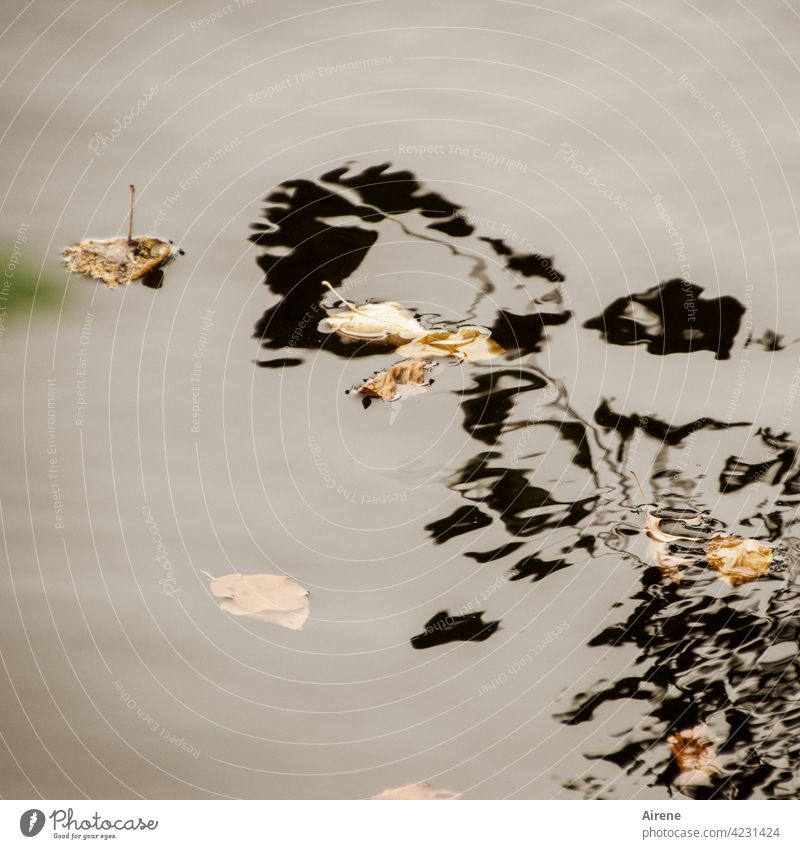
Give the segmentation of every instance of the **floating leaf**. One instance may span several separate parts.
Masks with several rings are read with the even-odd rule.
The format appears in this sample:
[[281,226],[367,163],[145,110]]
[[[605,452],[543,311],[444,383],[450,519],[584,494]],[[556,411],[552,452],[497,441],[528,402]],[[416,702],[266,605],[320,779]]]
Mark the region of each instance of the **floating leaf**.
[[358,392],[368,396],[381,398],[387,401],[393,401],[424,392],[431,385],[430,373],[437,365],[425,359],[407,359],[393,365],[385,371],[381,371],[357,388]]
[[722,768],[717,759],[713,744],[717,739],[705,723],[677,733],[666,739],[671,753],[681,771],[680,784],[684,786],[689,785],[703,783],[711,776],[722,773]]
[[248,616],[295,630],[301,630],[309,614],[308,591],[287,576],[264,574],[232,574],[212,579],[210,589],[214,595],[224,599],[219,607],[232,615]]
[[343,338],[366,342],[387,342],[398,346],[398,353],[408,358],[431,357],[455,357],[461,360],[477,361],[490,359],[504,353],[504,349],[492,340],[490,330],[472,326],[459,327],[454,331],[441,330],[427,331],[408,309],[395,302],[371,303],[355,305],[343,299],[327,281],[322,281],[345,305],[346,309],[328,314],[318,325],[320,332],[335,332]]
[[146,276],[164,265],[172,257],[172,247],[161,240],[149,237],[140,237],[129,242],[123,238],[101,241],[87,240],[67,248],[63,254],[68,269],[72,271],[94,279],[100,280],[112,288]]
[[382,341],[398,345],[425,334],[425,330],[409,310],[396,302],[372,303],[357,306],[343,299],[327,281],[322,281],[346,306],[345,310],[331,313],[319,323],[319,330],[323,332],[334,332],[347,339],[370,342]]
[[719,573],[719,579],[728,581],[733,587],[752,581],[769,572],[772,556],[772,549],[756,540],[732,536],[716,535],[707,543],[706,558],[710,567]]
[[693,538],[671,534],[661,529],[661,519],[655,516],[650,512],[649,508],[645,507],[645,527],[648,538],[653,542],[657,543],[666,544],[681,540],[689,540]]
[[111,288],[154,274],[173,257],[173,249],[170,244],[159,239],[147,236],[136,238],[132,237],[134,188],[131,184],[131,201],[128,237],[108,240],[86,240],[65,249],[63,255],[67,268],[71,271],[103,282]]
[[461,360],[468,361],[488,360],[498,356],[506,350],[493,340],[488,330],[472,326],[462,326],[453,331],[438,330],[429,332],[398,348],[398,353],[408,357],[414,356],[443,357],[456,357]]
[[445,789],[436,787],[428,783],[416,783],[397,788],[387,790],[371,798],[374,800],[456,800],[460,798],[461,794]]
[[[661,519],[653,515],[648,506],[645,504],[645,529],[649,541],[647,554],[649,559],[659,568],[663,577],[671,579],[675,583],[680,583],[682,576],[681,567],[692,563],[691,559],[683,555],[674,553],[669,546],[673,543],[682,540],[688,541],[694,539],[668,533],[661,528]],[[638,477],[635,472],[631,472],[643,497],[645,497]],[[691,517],[685,521],[691,521],[698,517]]]

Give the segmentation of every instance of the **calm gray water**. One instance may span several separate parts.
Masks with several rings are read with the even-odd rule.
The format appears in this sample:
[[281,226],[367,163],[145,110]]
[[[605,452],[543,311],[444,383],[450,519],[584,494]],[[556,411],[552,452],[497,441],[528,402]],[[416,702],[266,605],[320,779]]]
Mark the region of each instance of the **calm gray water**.
[[[787,799],[798,795],[797,543],[793,529],[797,491],[798,295],[798,14],[786,3],[469,2],[458,5],[372,0],[331,6],[282,2],[11,2],[0,13],[2,243],[11,293],[23,265],[43,287],[34,300],[2,313],[2,649],[0,792],[5,797],[359,798],[425,779],[473,798],[667,798],[678,794],[666,742],[669,734],[705,721],[718,737],[724,773],[700,794]],[[425,396],[367,408],[344,391],[392,361],[391,354],[322,343],[315,334],[323,271],[355,300],[398,300],[433,321],[468,321],[502,330],[498,314],[546,315],[544,331],[517,326],[504,359],[445,367]],[[643,479],[649,503],[669,517],[701,513],[705,528],[766,540],[776,549],[771,575],[733,590],[698,566],[678,586],[652,573],[632,469]],[[70,242],[124,233],[128,183],[138,185],[137,228],[183,247],[158,291],[134,284],[114,290],[65,273],[58,256]],[[301,632],[228,616],[209,593],[207,576],[239,571],[288,574],[311,590],[311,617]],[[703,288],[668,304],[661,289],[639,319],[679,328],[660,354],[583,326],[617,301],[676,277]],[[479,610],[497,632],[416,650],[410,643],[440,611],[462,616]],[[542,253],[566,281],[557,283],[507,258]],[[385,187],[376,197],[346,177],[388,163],[361,182]],[[436,203],[451,211],[449,231],[429,228]],[[341,205],[316,213],[315,200],[333,191]],[[266,213],[274,238],[250,241]],[[293,337],[307,301],[311,329]],[[698,302],[706,305],[697,326],[684,323]],[[298,362],[260,369],[254,363],[287,358]],[[265,285],[265,256],[279,263]]]

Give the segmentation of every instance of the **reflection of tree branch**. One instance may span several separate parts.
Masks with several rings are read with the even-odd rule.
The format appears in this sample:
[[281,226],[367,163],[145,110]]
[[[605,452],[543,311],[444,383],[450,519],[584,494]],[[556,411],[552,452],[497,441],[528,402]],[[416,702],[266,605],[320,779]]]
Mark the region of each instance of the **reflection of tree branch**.
[[383,213],[386,218],[398,226],[406,235],[443,246],[454,256],[463,257],[472,263],[472,269],[468,276],[478,281],[482,285],[478,289],[474,300],[463,313],[465,321],[474,319],[477,313],[477,308],[484,297],[493,292],[495,288],[488,275],[486,262],[482,259],[459,249],[451,242],[423,233],[413,230],[397,217]]
[[[569,402],[568,390],[563,382],[559,379],[551,377],[542,369],[534,364],[528,364],[530,371],[555,388],[557,392],[556,398],[548,404],[583,425],[588,437],[591,441],[588,449],[593,459],[591,463],[591,474],[596,487],[600,489],[612,485],[602,480],[599,468],[601,463],[605,463],[608,467],[608,472],[615,476],[616,480],[621,480],[622,476],[607,459],[607,448],[602,444],[595,425],[590,422],[573,408]],[[593,451],[591,442],[594,446]]]

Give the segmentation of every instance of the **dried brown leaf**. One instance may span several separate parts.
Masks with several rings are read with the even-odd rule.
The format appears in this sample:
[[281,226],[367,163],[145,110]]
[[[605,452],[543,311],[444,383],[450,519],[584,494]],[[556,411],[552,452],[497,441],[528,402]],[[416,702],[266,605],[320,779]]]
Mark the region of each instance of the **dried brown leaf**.
[[161,267],[172,257],[172,245],[154,237],[140,237],[129,242],[125,237],[103,241],[86,240],[65,249],[62,255],[69,270],[103,282],[112,288],[143,277]]
[[289,629],[298,630],[302,628],[309,614],[308,591],[287,576],[264,574],[230,574],[212,580],[210,586],[212,593],[216,596],[224,599],[220,606],[222,610],[234,615],[247,616],[280,625]]
[[430,386],[430,373],[436,364],[424,359],[408,359],[394,364],[388,369],[378,373],[357,388],[358,392],[368,396],[381,398],[387,401],[394,401],[400,398],[422,393]]
[[711,776],[722,773],[722,769],[713,746],[717,738],[704,723],[670,736],[667,741],[671,753],[681,771],[680,784],[685,785],[703,783]]
[[772,558],[772,549],[756,540],[734,536],[716,535],[709,541],[706,551],[706,558],[710,567],[718,572],[719,580],[724,580],[735,586],[752,581],[769,572]]
[[130,206],[127,238],[118,238],[107,240],[86,240],[65,249],[63,253],[64,260],[69,270],[103,282],[111,288],[145,277],[155,272],[169,261],[173,255],[173,250],[170,244],[154,237],[133,238],[133,223],[135,192],[135,186],[130,184]]

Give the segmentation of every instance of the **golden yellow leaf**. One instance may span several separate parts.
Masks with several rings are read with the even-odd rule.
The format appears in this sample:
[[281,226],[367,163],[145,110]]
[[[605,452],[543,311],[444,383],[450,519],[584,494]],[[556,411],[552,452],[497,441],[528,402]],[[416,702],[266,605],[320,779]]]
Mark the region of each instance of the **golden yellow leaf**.
[[224,599],[219,607],[232,615],[248,616],[296,630],[301,630],[309,614],[308,591],[287,576],[264,574],[229,574],[212,580],[210,586],[212,593],[216,596]]
[[387,790],[371,798],[374,800],[455,800],[460,798],[461,794],[446,789],[434,787],[428,783],[416,783],[397,788]]
[[681,771],[680,785],[686,785],[704,783],[710,776],[722,773],[722,768],[718,761],[713,745],[717,739],[704,722],[690,729],[679,732],[669,737],[667,741],[670,751]]
[[397,349],[398,353],[408,357],[426,356],[431,357],[456,357],[461,360],[470,361],[478,361],[491,359],[504,353],[504,349],[492,339],[489,331],[478,327],[470,326],[463,326],[454,331],[439,330],[428,332]]
[[400,398],[424,392],[430,385],[429,375],[435,364],[423,359],[408,359],[394,364],[389,369],[378,373],[357,388],[358,392],[368,396],[377,397],[387,401],[393,401]]
[[728,581],[733,587],[752,581],[769,572],[772,558],[772,549],[756,540],[732,536],[716,535],[707,543],[706,558],[710,567],[719,573],[719,579]]

